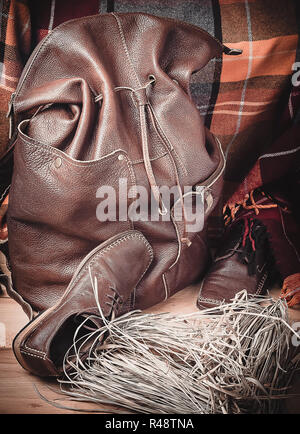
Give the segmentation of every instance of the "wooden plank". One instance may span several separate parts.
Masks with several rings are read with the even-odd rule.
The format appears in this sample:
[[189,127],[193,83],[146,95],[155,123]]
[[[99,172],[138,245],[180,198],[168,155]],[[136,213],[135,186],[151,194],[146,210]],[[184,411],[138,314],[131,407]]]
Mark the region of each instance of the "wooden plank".
[[55,399],[60,399],[59,403],[75,409],[86,408],[90,414],[93,408],[99,411],[100,407],[91,403],[73,402],[67,401],[59,394],[49,389],[49,387],[58,389],[56,380],[46,380],[32,375],[23,369],[17,362],[13,354],[12,350],[6,349],[0,351],[0,414],[53,414],[78,413],[78,411],[72,410],[60,409],[55,407],[41,398],[35,388],[35,385],[39,392],[49,400],[54,402]]
[[7,296],[0,298],[0,348],[11,348],[11,346],[13,339],[18,332],[28,322],[28,318],[20,306],[12,299]]
[[[34,387],[35,384],[41,393],[51,400],[62,397],[49,389],[48,386],[54,387],[56,384],[56,380],[51,381],[42,379],[32,375],[23,369],[17,362],[10,347],[14,335],[25,325],[28,320],[26,316],[18,304],[6,296],[0,297],[0,322],[5,325],[4,337],[5,335],[5,348],[0,349],[0,414],[35,414],[76,413],[76,410],[65,410],[56,408],[41,399]],[[176,294],[168,300],[148,310],[152,312],[161,312],[186,313],[197,311],[196,302],[198,291],[197,284],[184,289]],[[288,399],[284,404],[283,409],[284,413],[295,413],[300,414],[300,396]],[[99,409],[99,407],[89,403],[75,402],[65,401],[60,403],[77,408],[86,408],[90,413],[92,409]],[[300,321],[300,308],[289,309],[292,322]],[[294,377],[292,392],[300,394],[300,375]],[[271,291],[275,298],[279,296],[279,288],[275,289]]]

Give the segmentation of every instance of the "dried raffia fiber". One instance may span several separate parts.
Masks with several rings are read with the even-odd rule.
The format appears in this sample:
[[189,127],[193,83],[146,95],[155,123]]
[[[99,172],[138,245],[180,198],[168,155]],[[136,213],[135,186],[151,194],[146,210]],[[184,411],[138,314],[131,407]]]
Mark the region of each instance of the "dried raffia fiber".
[[[275,301],[270,298],[256,297],[248,297],[245,291],[241,291],[230,304],[190,314],[176,315],[167,313],[155,314],[146,314],[139,311],[131,312],[108,322],[103,318],[105,323],[102,328],[91,330],[87,325],[91,317],[86,318],[79,328],[86,327],[86,335],[78,339],[74,336],[74,345],[66,355],[64,365],[73,368],[65,372],[64,377],[58,380],[63,394],[74,400],[93,402],[100,405],[117,406],[125,411],[140,413],[206,414],[211,413],[272,413],[276,411],[279,399],[286,396],[291,373],[297,369],[299,362],[297,357],[291,360],[291,339],[294,332],[288,322],[286,302],[280,300]],[[81,360],[81,349],[89,341],[90,349],[87,359]]]

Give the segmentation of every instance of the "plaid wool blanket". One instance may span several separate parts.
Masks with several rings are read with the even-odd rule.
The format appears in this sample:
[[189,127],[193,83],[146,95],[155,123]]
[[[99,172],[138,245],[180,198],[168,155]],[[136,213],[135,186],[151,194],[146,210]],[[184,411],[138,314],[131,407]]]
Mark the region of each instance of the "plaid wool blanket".
[[[211,219],[210,228],[212,236],[221,236],[223,228],[221,222],[224,206],[231,209],[244,200],[251,191],[267,184],[280,184],[293,203],[294,219],[299,226],[300,148],[300,73],[300,52],[299,45],[300,3],[296,0],[191,0],[187,2],[178,0],[151,0],[147,2],[140,0],[103,1],[99,0],[30,0],[1,0],[0,5],[1,31],[0,38],[0,152],[2,156],[0,175],[2,209],[0,215],[2,225],[0,237],[3,241],[8,237],[4,218],[8,200],[7,196],[12,168],[11,156],[6,154],[9,144],[9,123],[6,117],[10,97],[16,86],[23,67],[34,47],[54,28],[66,20],[93,14],[111,12],[145,12],[178,19],[200,26],[228,46],[243,49],[243,54],[239,56],[225,56],[221,59],[212,60],[204,69],[192,76],[191,95],[206,125],[220,139],[227,161],[224,177],[225,181],[222,200]],[[286,244],[293,245],[293,270],[282,271],[283,280],[293,274],[293,292],[300,290],[300,242],[286,234]]]

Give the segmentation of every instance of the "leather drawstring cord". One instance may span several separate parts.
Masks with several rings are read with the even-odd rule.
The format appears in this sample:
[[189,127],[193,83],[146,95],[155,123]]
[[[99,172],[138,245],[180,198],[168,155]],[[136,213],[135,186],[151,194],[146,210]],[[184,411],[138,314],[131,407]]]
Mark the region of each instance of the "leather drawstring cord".
[[[153,171],[149,151],[147,124],[146,111],[146,107],[149,106],[148,112],[152,123],[159,137],[162,137],[158,130],[156,124],[149,102],[146,91],[149,86],[154,84],[156,80],[154,76],[149,76],[149,80],[145,85],[135,89],[125,86],[119,86],[114,88],[114,91],[117,92],[125,90],[129,91],[133,94],[138,105],[141,133],[143,157],[144,165],[149,183],[155,199],[158,204],[158,210],[160,215],[167,215],[168,211],[164,204]],[[170,149],[168,145],[165,145],[166,149],[171,160],[174,171],[180,199],[184,222],[184,232],[181,241],[189,246],[191,242],[186,236],[186,217],[183,198],[177,167]],[[102,101],[104,95],[100,94],[95,97],[95,102]]]

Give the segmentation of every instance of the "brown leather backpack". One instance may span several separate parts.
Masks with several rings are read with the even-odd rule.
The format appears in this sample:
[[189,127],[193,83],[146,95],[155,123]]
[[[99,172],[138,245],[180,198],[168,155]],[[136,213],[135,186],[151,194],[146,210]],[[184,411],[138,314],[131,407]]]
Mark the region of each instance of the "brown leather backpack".
[[[205,66],[211,58],[224,54],[239,54],[239,50],[230,50],[200,28],[175,20],[139,13],[111,14],[86,17],[66,22],[55,29],[37,46],[27,63],[12,100],[10,115],[17,126],[14,138],[14,168],[8,212],[9,246],[13,288],[9,293],[20,302],[26,311],[43,311],[51,306],[61,297],[80,261],[100,243],[121,232],[132,229],[142,232],[152,247],[154,254],[153,262],[130,300],[130,308],[145,308],[165,299],[177,291],[196,281],[205,271],[210,257],[206,239],[206,221],[220,197],[225,162],[220,143],[203,125],[198,111],[188,94],[191,75]],[[157,205],[158,219],[132,220],[127,212],[135,199],[132,191],[138,192],[141,185]],[[191,197],[190,206],[195,208],[195,201],[200,192],[203,200],[204,227],[197,231],[189,231],[185,214],[184,198]],[[99,189],[104,186],[116,195],[115,219],[100,221],[97,212],[101,203]],[[178,189],[178,196],[166,207],[160,190],[162,186]],[[181,220],[175,218],[175,205],[184,212]]]

